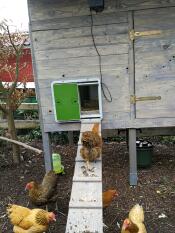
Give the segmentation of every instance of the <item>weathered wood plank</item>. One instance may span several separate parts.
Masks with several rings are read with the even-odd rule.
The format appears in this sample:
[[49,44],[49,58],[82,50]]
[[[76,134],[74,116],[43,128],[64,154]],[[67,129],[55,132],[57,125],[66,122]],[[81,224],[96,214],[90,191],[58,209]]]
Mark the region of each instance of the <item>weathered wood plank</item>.
[[[78,47],[66,49],[52,49],[44,51],[37,51],[36,54],[36,60],[43,60],[60,59],[67,58],[86,57],[96,56],[97,55],[95,50],[94,47],[95,46],[87,46],[85,47]],[[101,56],[110,55],[114,55],[127,54],[128,52],[128,44],[111,44],[107,45],[101,45],[97,46],[100,54]]]
[[[139,17],[139,18],[135,20],[143,19],[147,19],[148,16],[151,16],[151,19],[156,19],[160,17],[161,15],[160,22],[163,22],[161,21],[164,17],[165,19],[169,18],[170,19],[173,15],[174,17],[174,7],[168,7],[168,4],[167,7],[154,9],[153,7],[153,9],[149,9],[141,11],[140,9],[140,11],[136,11],[134,12],[134,16]],[[168,11],[170,14],[167,14],[167,9]],[[173,0],[174,2],[175,4],[175,0]]]
[[[85,79],[85,78],[89,79],[93,77],[100,78],[99,69],[99,68],[100,67],[96,66],[89,67],[91,66],[87,67],[83,68],[85,69],[81,69],[81,67],[75,67],[77,68],[70,67],[67,69],[61,69],[50,70],[50,74],[49,75],[49,70],[42,70],[42,68],[40,68],[40,73],[39,77],[40,83],[47,81],[47,79],[52,78],[51,80],[54,81],[63,80],[63,78],[68,79]],[[116,80],[123,80],[124,83],[128,78],[128,68],[127,64],[125,65],[107,65],[103,67],[102,68],[102,72],[103,78],[107,81],[108,85],[112,85],[113,84],[109,81],[114,81],[119,82]]]
[[[91,23],[91,21],[90,12],[89,15],[82,16],[76,17],[78,16],[63,18],[56,18],[45,20],[32,21],[32,31],[50,30],[61,29],[77,28],[82,27],[90,27]],[[100,25],[105,25],[119,23],[126,23],[127,21],[127,16],[125,12],[119,12],[118,14],[114,13],[105,13],[93,15],[93,19],[94,23],[95,26]]]
[[175,5],[175,0],[169,0],[171,1],[163,0],[129,0],[131,1],[125,0],[120,0],[120,7],[123,8],[128,8],[128,10],[131,9],[129,10],[133,9],[133,10],[138,8],[138,10],[140,6],[140,9],[144,9],[145,6],[145,8],[148,7],[158,7],[162,5],[166,5],[167,6],[168,4],[172,4],[174,3]]
[[[94,71],[89,71],[89,75],[88,73],[84,75],[79,75],[79,76],[72,73],[68,77],[67,75],[63,73],[63,76],[62,74],[58,74],[54,72],[53,71],[51,75],[48,74],[44,76],[44,78],[43,79],[41,75],[39,77],[39,86],[41,90],[44,89],[50,88],[53,81],[57,81],[62,80],[65,76],[65,80],[70,79],[70,80],[85,79],[87,80],[92,78],[93,77],[99,77],[99,71],[97,70]],[[118,83],[122,82],[127,82],[128,76],[128,68],[126,63],[126,66],[118,65],[121,68],[117,69],[119,68],[106,72],[108,71],[103,71],[103,77],[108,83],[108,85],[112,86],[112,82],[116,79],[118,80]],[[108,81],[109,79],[109,83]]]
[[66,233],[70,233],[74,232],[79,233],[87,232],[96,233],[101,233],[103,232],[102,217],[102,213],[101,209],[80,209],[71,208],[69,211],[66,229]]
[[100,182],[102,181],[101,166],[101,161],[97,160],[94,164],[95,164],[93,167],[93,163],[90,163],[90,167],[92,168],[92,171],[86,171],[86,165],[82,158],[80,163],[76,158],[76,161],[73,180],[75,182]]
[[[41,31],[37,31],[32,33],[34,40],[34,42],[42,44],[40,45],[42,46],[45,42],[51,43],[60,39],[64,39],[82,37],[91,36],[91,27],[81,27],[79,28],[75,28],[65,29],[55,30]],[[128,24],[126,23],[122,23],[118,24],[113,24],[105,25],[93,26],[93,32],[95,36],[112,35],[120,35],[127,34],[128,32]]]
[[[110,118],[111,113],[108,113],[109,116],[110,117],[105,120],[104,119],[102,125],[103,129],[115,129],[138,128],[143,128],[162,127],[171,127],[175,125],[175,119],[173,118],[157,118],[141,119],[137,119],[133,121],[130,120],[130,117],[127,118],[125,115],[122,119],[115,118],[115,116]],[[80,130],[80,123],[60,124],[53,121],[50,123],[45,124],[44,128],[45,132],[68,131],[69,130]]]
[[[75,182],[74,180],[72,187],[71,197],[70,199],[69,208],[102,208],[102,183],[100,182],[95,182],[91,181],[87,182]],[[78,192],[76,191],[79,190]]]
[[[58,59],[54,60],[54,59],[37,60],[37,64],[40,71],[43,67],[43,70],[54,69],[58,68],[63,69],[72,68],[76,69],[78,65],[82,67],[82,69],[84,69],[88,66],[89,67],[98,67],[99,65],[98,56],[96,55],[90,58],[88,56],[86,57],[77,57],[73,58],[69,57],[68,58]],[[118,66],[118,68],[121,68],[126,67],[127,69],[128,59],[128,54],[122,54],[118,55],[110,55],[102,56],[101,58],[101,62],[102,66],[113,65]],[[63,76],[62,80],[64,78]]]
[[[81,15],[88,14],[89,10],[87,1],[83,0],[84,1],[63,1],[59,1],[59,3],[53,0],[51,5],[49,1],[36,1],[30,0],[29,3],[32,15],[32,20],[36,21],[38,20],[47,19],[51,19],[56,17],[59,18],[75,16]],[[77,6],[79,7],[75,7],[75,5]]]
[[[153,63],[151,62],[155,60],[155,63],[165,63],[165,62],[171,65],[171,63],[175,63],[175,55],[174,57],[175,51],[175,39],[171,40],[170,38],[165,39],[167,40],[162,40],[159,38],[156,39],[158,40],[152,40],[148,42],[148,39],[147,42],[144,40],[136,41],[136,47],[135,45],[136,53],[136,64],[139,65],[139,64],[143,65],[147,67]],[[141,60],[140,61],[141,58],[145,58]]]
[[38,104],[36,103],[22,103],[19,107],[18,109],[23,110],[38,110]]
[[[52,4],[50,4],[50,1],[38,1],[30,0],[29,3],[30,13],[32,16],[32,20],[34,21],[46,19],[61,18],[76,16],[83,15],[88,15],[89,13],[89,8],[86,0],[81,0],[76,2],[74,1],[59,1],[59,5],[57,1],[52,1]],[[175,5],[175,0],[168,0],[170,1],[165,0],[159,1],[161,0],[144,1],[146,0],[136,2],[135,0],[132,1],[122,0],[115,1],[111,0],[106,0],[105,3],[105,7],[104,12],[116,12],[132,10],[136,9],[137,10],[141,9],[158,8],[164,7],[171,6]]]
[[[34,44],[36,52],[37,51],[47,50],[62,49],[66,49],[78,47],[86,47],[91,46],[93,45],[92,36],[90,35],[78,37],[78,35],[75,37],[59,39],[55,38],[51,39],[52,37],[50,36],[46,37],[47,39],[41,43],[40,39],[34,39],[38,41]],[[128,43],[128,39],[126,34],[122,34],[118,35],[109,35],[95,36],[96,45],[98,46],[103,45],[108,45],[113,44],[111,45],[118,44],[126,44]],[[40,33],[41,36],[45,38],[45,33]],[[58,30],[58,34],[60,33]]]
[[[86,0],[68,1],[59,1],[59,5],[57,1],[52,1],[52,4],[50,4],[50,1],[35,1],[31,0],[29,1],[32,14],[32,20],[36,21],[39,20],[45,19],[62,18],[75,16],[86,15],[90,14],[89,9],[88,3]],[[105,7],[104,11],[105,13],[110,12],[115,12],[117,4],[115,1],[111,0],[106,0],[105,3]]]
[[[36,127],[40,126],[40,124],[39,120],[15,120],[15,125],[16,129],[29,129],[38,128]],[[8,129],[7,120],[0,120],[0,128],[7,129]]]
[[[38,110],[38,103],[21,103],[21,105],[17,108],[20,110]],[[2,102],[1,104],[3,104]],[[5,106],[5,103],[4,104]]]
[[[124,119],[126,121],[130,120],[130,112],[129,110],[124,112],[123,111],[119,112],[121,111],[116,112],[114,108],[114,111],[107,112],[103,112],[103,121],[105,122],[109,121],[110,122],[114,120],[115,121],[117,121],[118,119],[119,122],[123,120]],[[69,130],[69,126],[70,125],[66,124],[55,122],[54,115],[55,114],[46,115],[45,113],[44,117],[45,121],[44,121],[46,125],[49,125],[47,126],[54,124],[52,125],[57,125],[59,129],[60,126],[60,130],[63,128]],[[70,130],[73,130],[71,127]],[[79,123],[74,123],[77,124]],[[56,128],[55,129],[56,131]]]

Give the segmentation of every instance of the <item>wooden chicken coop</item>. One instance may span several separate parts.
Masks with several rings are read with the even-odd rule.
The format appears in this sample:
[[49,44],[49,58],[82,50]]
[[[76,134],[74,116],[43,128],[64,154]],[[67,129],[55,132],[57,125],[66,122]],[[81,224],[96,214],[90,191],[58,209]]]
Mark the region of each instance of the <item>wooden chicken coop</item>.
[[[158,129],[171,131],[175,125],[175,20],[175,0],[51,0],[28,0],[30,23],[30,34],[32,46],[32,54],[37,96],[40,108],[40,116],[43,138],[46,170],[50,170],[52,166],[50,139],[50,133],[57,131],[70,131],[91,129],[94,121],[100,122],[100,129],[127,129],[129,134],[130,185],[137,185],[136,133],[136,129],[150,129],[154,131]],[[79,232],[103,232],[102,207],[102,159],[95,163],[95,175],[82,178],[80,172],[84,163],[79,153],[81,146],[81,133],[77,153],[67,224],[66,233]],[[78,196],[74,194],[77,188],[81,191]]]
[[136,128],[162,128],[175,126],[175,91],[175,0],[58,0],[28,0],[28,5],[30,21],[30,34],[32,46],[32,53],[35,76],[36,90],[40,108],[40,117],[42,129],[45,155],[45,164],[48,171],[51,167],[51,153],[49,133],[56,131],[69,131],[80,130],[81,122],[87,120],[100,119],[102,123],[102,129],[129,129],[130,179],[130,185],[137,185],[136,142]]

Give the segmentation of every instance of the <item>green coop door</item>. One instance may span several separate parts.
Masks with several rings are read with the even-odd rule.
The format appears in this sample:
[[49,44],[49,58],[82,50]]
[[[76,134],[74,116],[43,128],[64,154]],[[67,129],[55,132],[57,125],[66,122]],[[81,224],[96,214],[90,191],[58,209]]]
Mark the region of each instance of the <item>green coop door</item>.
[[80,108],[78,90],[78,85],[73,83],[66,83],[62,84],[56,83],[53,86],[54,97],[55,103],[55,108],[56,119],[59,121],[64,121],[79,120],[80,118]]

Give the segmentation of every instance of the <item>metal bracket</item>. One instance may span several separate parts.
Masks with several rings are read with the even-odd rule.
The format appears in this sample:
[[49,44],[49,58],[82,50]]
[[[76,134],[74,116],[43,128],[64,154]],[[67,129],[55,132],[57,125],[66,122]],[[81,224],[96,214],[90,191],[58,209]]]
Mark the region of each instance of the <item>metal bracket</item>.
[[161,98],[161,96],[152,96],[138,97],[134,96],[136,95],[131,95],[130,98],[130,103],[133,104],[134,104],[138,101],[147,101],[156,100],[160,100]]
[[138,32],[133,29],[129,32],[129,37],[131,41],[134,41],[136,37],[146,36],[155,35],[159,35],[163,32],[160,30],[156,30],[146,31]]

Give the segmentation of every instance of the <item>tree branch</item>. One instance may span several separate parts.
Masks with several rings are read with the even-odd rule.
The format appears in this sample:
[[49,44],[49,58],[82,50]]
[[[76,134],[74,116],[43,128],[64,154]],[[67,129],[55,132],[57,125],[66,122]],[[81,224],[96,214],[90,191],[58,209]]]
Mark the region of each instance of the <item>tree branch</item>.
[[6,108],[1,105],[0,104],[0,109],[3,113],[7,114],[7,112]]
[[7,141],[8,142],[16,144],[22,146],[27,149],[31,150],[39,154],[41,154],[43,151],[39,149],[35,148],[25,144],[26,143],[24,143],[14,140],[4,137],[0,136],[0,139],[3,140]]
[[16,66],[15,79],[9,91],[9,97],[11,96],[15,89],[18,81],[19,75],[19,59],[21,55],[21,52],[23,48],[24,42],[25,44],[26,39],[24,39],[18,49],[17,48],[15,45],[15,44],[12,39],[9,28],[10,27],[6,26],[9,39],[11,44],[15,51],[16,55]]
[[10,42],[16,53],[18,53],[18,51],[11,37],[10,31],[8,26],[6,24],[6,29]]
[[8,96],[9,94],[9,98],[10,97],[14,91],[17,85],[18,80],[19,76],[19,56],[20,56],[18,52],[16,55],[16,66],[15,79],[11,87],[10,88]]

